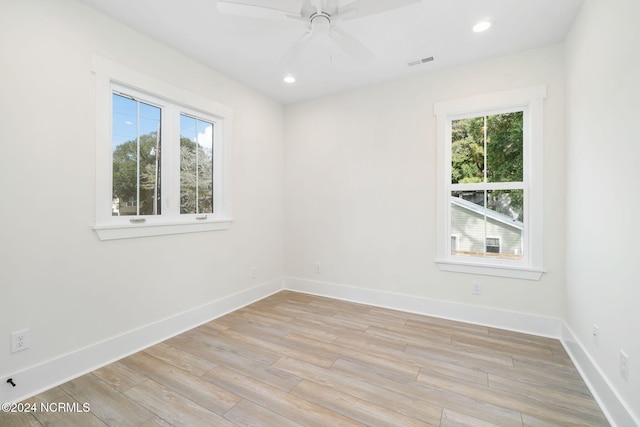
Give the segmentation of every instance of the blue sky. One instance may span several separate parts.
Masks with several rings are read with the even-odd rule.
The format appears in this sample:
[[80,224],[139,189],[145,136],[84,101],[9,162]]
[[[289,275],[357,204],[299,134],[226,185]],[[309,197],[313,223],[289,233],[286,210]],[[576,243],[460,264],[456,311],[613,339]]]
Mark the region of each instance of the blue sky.
[[157,107],[122,96],[114,93],[112,98],[113,102],[112,141],[112,149],[125,142],[136,139],[139,125],[140,135],[157,131],[160,124],[161,114],[161,109]]
[[[128,98],[114,93],[113,98],[112,147],[114,150],[120,145],[128,141],[136,139],[139,124],[139,134],[142,135],[157,131],[161,118],[161,108]],[[181,137],[185,137],[195,142],[197,141],[204,148],[212,149],[212,135],[213,127],[212,123],[188,116],[181,116],[180,127]]]

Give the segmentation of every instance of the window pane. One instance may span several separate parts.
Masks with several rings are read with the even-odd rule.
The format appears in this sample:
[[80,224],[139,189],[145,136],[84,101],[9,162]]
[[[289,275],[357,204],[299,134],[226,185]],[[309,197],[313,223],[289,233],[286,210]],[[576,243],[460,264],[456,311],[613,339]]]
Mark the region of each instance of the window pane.
[[[492,191],[487,191],[487,236],[499,238],[499,246],[499,254],[491,256],[506,259],[522,259],[524,254],[523,252],[524,244],[523,238],[524,234],[524,227],[523,190],[496,190]],[[486,242],[488,247],[490,242]]]
[[114,93],[112,97],[113,112],[112,119],[112,170],[113,174],[112,185],[112,196],[113,202],[112,215],[159,215],[161,195],[160,152],[161,145],[160,136],[161,108],[144,103],[131,98]]
[[487,208],[492,211],[500,214],[506,217],[511,221],[520,222],[524,221],[523,202],[523,190],[489,190],[487,193]]
[[451,183],[475,183],[484,182],[484,117],[474,117],[476,118],[461,119],[452,121],[452,170]]
[[456,248],[452,245],[452,254],[479,257],[489,257],[507,259],[523,259],[523,233],[524,229],[522,200],[523,190],[489,190],[481,191],[452,191],[451,196],[451,234],[457,236]]
[[522,182],[523,178],[523,112],[515,112],[456,120],[452,121],[452,170],[451,183],[511,182]]
[[485,212],[484,191],[453,191],[451,195],[451,234],[457,236],[457,249],[452,247],[452,254],[457,255],[479,256],[484,257],[485,253]]
[[180,156],[180,199],[181,203],[180,210],[181,214],[213,213],[214,209],[213,204],[213,124],[187,115],[181,115]]
[[487,170],[487,182],[523,182],[523,112],[515,112],[495,115],[487,117],[487,138],[486,142]]

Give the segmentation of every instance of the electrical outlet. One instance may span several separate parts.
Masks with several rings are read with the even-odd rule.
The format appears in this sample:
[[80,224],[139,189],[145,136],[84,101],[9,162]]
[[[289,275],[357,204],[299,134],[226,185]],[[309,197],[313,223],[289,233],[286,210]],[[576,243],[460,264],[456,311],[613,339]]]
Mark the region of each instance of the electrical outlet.
[[620,352],[620,374],[624,380],[628,382],[629,365],[628,356],[622,349]]
[[473,281],[472,284],[472,294],[475,295],[481,295],[482,291],[481,286],[481,282],[477,281]]
[[252,267],[250,271],[250,277],[251,279],[255,279],[257,276],[257,269],[256,267]]
[[321,266],[319,262],[318,261],[315,265],[315,272],[317,273],[321,273]]
[[29,329],[24,329],[26,330],[17,331],[10,334],[11,348],[11,353],[14,353],[28,349],[30,345]]
[[599,326],[595,324],[593,324],[592,334],[593,338],[593,342],[596,347],[600,346],[599,345]]

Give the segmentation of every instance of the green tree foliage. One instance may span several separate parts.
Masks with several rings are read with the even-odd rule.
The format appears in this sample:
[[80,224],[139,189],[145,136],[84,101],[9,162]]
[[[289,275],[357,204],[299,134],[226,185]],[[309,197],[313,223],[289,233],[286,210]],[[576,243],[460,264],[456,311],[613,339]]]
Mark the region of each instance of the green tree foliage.
[[[521,182],[523,178],[523,112],[514,112],[457,120],[452,121],[452,164],[451,183],[458,184],[493,182]],[[522,221],[523,211],[523,196],[522,191],[512,191],[498,190],[487,193],[486,207]],[[485,119],[486,121],[486,145],[485,142]]]
[[[120,215],[136,215],[135,206],[128,209],[124,207],[127,202],[136,200],[138,184],[140,188],[140,198],[139,215],[146,215],[160,214],[160,146],[157,141],[157,132],[141,135],[139,145],[140,167],[140,176],[138,181],[138,142],[133,139],[117,146],[113,153],[113,183],[112,198],[120,202]],[[184,214],[193,213],[213,213],[213,172],[212,153],[188,138],[181,138],[180,153],[180,181],[181,185],[180,204],[180,212]],[[156,212],[154,212],[154,205],[157,201]]]
[[500,114],[487,117],[487,178],[489,182],[519,182],[523,180],[523,112],[510,113]]
[[495,190],[493,191],[487,191],[487,208],[503,214],[519,221],[523,221],[523,190]]
[[484,117],[477,117],[475,118],[457,120],[453,121],[452,126],[452,183],[476,183],[484,181]]
[[[139,151],[138,148],[138,141],[134,140],[128,141],[117,146],[113,153],[113,175],[112,196],[114,200],[119,200],[121,214],[136,215],[135,209],[131,212],[127,212],[123,209],[124,203],[137,200],[137,191],[139,185],[140,197],[139,215],[145,215],[160,214],[160,148],[157,139],[157,132],[152,132],[139,137]],[[138,182],[138,151],[140,158],[139,164],[140,176]]]
[[181,175],[180,184],[181,191],[180,198],[181,213],[185,214],[202,213],[213,213],[213,170],[212,153],[190,139],[182,137],[180,145],[180,171]]
[[452,183],[469,183],[484,182],[485,156],[486,153],[487,173],[486,182],[507,182],[522,181],[523,173],[523,147],[522,112],[516,112],[486,116],[487,133],[485,154],[484,117],[478,117],[452,121]]

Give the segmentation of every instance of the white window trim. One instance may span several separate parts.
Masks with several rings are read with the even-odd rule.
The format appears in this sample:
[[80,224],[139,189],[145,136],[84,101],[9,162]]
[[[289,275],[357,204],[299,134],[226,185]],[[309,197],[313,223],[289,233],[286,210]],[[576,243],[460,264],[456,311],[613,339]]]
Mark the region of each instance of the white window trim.
[[[232,223],[231,210],[231,195],[230,148],[233,111],[229,108],[206,98],[94,55],[92,59],[92,67],[96,80],[96,218],[93,229],[101,240],[121,239],[230,229]],[[198,115],[215,121],[215,139],[221,150],[216,152],[215,165],[217,173],[215,177],[215,213],[203,215],[171,215],[164,212],[175,212],[176,208],[167,210],[165,203],[177,202],[179,195],[168,193],[169,188],[163,188],[163,214],[155,217],[146,215],[142,223],[131,222],[129,218],[115,217],[111,216],[112,199],[112,163],[111,141],[112,93],[114,85],[130,88],[137,92],[146,93],[155,98],[161,98],[172,104],[180,106],[182,112]],[[179,180],[174,171],[164,169],[165,179],[173,180],[173,191],[180,189],[174,183]]]
[[[546,85],[539,85],[502,92],[498,92],[441,102],[434,105],[434,113],[436,117],[437,163],[437,255],[436,262],[442,271],[498,276],[538,281],[545,271],[543,267],[543,176],[543,104],[547,92]],[[525,112],[524,117],[524,129],[530,133],[525,136],[523,172],[528,197],[524,208],[525,228],[524,247],[526,251],[524,261],[456,257],[451,255],[450,240],[450,199],[451,171],[450,122],[451,118],[504,110],[513,108],[523,108]]]

